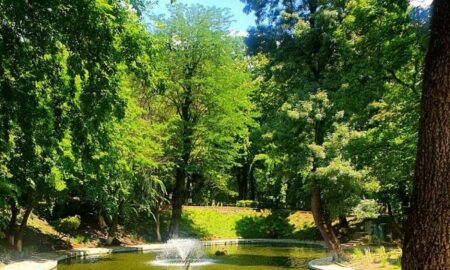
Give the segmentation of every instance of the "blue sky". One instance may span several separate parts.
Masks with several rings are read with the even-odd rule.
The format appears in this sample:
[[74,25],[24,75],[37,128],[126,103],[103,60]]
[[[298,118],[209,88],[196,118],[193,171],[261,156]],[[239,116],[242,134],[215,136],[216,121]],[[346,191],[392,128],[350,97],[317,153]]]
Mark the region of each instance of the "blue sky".
[[[235,22],[232,23],[230,29],[235,31],[244,32],[251,26],[255,25],[255,17],[252,13],[248,15],[243,12],[244,4],[239,0],[177,0],[176,3],[193,4],[199,4],[207,6],[214,6],[222,8],[226,8],[230,9],[231,13],[234,17]],[[157,14],[167,14],[167,10],[166,7],[167,3],[170,3],[170,0],[160,0],[156,7],[154,7],[153,12]]]
[[[228,8],[231,12],[234,17],[235,22],[232,23],[230,29],[237,35],[245,35],[247,29],[251,26],[255,26],[255,16],[252,14],[248,14],[248,15],[243,12],[244,4],[239,0],[176,0],[177,3],[192,4],[199,4],[207,6],[214,6],[222,8]],[[158,0],[157,5],[153,9],[153,13],[158,14],[167,14],[167,10],[166,5],[170,3],[170,0]],[[426,7],[431,4],[432,0],[409,0],[413,6],[419,6]]]

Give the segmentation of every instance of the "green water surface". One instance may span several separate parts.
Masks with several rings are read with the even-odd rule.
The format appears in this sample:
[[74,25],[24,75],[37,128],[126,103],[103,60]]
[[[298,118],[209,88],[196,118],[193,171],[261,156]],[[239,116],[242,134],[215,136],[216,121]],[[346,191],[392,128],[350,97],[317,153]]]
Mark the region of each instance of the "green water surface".
[[[214,260],[214,264],[203,266],[194,267],[193,270],[248,270],[265,269],[270,270],[294,268],[297,269],[307,269],[306,263],[312,259],[325,256],[326,254],[324,250],[309,247],[289,246],[263,245],[230,245],[226,246],[217,246],[204,248],[207,257]],[[105,255],[83,259],[77,259],[63,263],[58,266],[57,270],[151,270],[178,269],[151,265],[151,261],[156,258],[157,253],[117,253],[119,254]],[[226,251],[227,255],[221,256],[215,256],[214,253],[218,250],[222,250]]]

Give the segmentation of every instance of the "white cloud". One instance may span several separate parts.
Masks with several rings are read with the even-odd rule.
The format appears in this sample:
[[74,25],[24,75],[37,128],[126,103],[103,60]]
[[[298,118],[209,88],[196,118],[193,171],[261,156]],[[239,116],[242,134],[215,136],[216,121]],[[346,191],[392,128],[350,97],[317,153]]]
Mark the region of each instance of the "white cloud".
[[410,0],[411,5],[417,7],[421,7],[425,8],[431,5],[433,1],[434,0]]
[[229,35],[235,37],[246,37],[248,36],[248,32],[247,31],[237,30],[230,30]]

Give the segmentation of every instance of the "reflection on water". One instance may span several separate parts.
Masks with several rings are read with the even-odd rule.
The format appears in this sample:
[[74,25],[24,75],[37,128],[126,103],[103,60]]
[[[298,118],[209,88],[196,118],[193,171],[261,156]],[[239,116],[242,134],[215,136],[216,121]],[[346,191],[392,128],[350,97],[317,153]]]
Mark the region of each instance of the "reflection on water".
[[[205,252],[209,258],[214,259],[214,264],[195,267],[196,270],[250,270],[265,269],[270,270],[294,268],[297,269],[307,269],[306,264],[309,260],[326,255],[325,251],[307,247],[290,246],[268,245],[231,245],[227,246],[218,246],[205,248]],[[99,256],[86,259],[78,259],[67,262],[58,266],[57,270],[155,270],[163,270],[172,268],[156,266],[148,263],[156,259],[157,253],[121,253],[109,255]],[[214,256],[215,252],[219,250],[227,253],[223,256]]]

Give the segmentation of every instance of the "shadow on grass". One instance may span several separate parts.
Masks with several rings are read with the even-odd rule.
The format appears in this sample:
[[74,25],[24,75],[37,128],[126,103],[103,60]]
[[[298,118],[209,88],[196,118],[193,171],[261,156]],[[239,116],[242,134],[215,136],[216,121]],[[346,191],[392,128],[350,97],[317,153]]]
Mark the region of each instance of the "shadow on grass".
[[293,237],[293,238],[303,240],[320,240],[322,239],[320,233],[320,232],[313,224],[309,224],[298,230],[294,232]]
[[[205,239],[211,236],[206,229],[196,225],[194,221],[189,212],[183,211],[182,218],[180,226],[180,237]],[[133,224],[127,224],[126,227],[127,230],[137,235],[142,236],[145,240],[150,241],[156,241],[156,236],[154,228],[156,227],[155,220],[150,217],[145,218],[138,218],[138,222],[134,222]],[[171,215],[170,210],[166,209],[160,214],[160,231],[163,241],[168,240],[168,235],[170,223],[170,219]]]
[[289,223],[289,212],[273,212],[267,216],[245,217],[241,219],[236,222],[236,232],[238,236],[245,238],[289,238],[293,236],[295,229],[293,225]]
[[[43,233],[39,230],[35,228],[31,227],[27,227],[24,232],[23,243],[23,249],[21,253],[17,251],[8,243],[6,239],[2,239],[0,242],[0,262],[7,263],[11,261],[20,261],[24,260],[29,259],[38,252],[53,252],[56,250],[64,250],[69,248],[66,242],[62,240],[56,236]],[[39,258],[33,257],[33,261],[38,261],[45,260]]]
[[66,242],[57,236],[42,233],[40,230],[32,227],[27,227],[24,233],[24,248],[29,248],[33,251],[40,252],[47,252],[57,250],[71,249]]
[[184,212],[182,216],[180,231],[181,236],[186,237],[190,237],[203,239],[207,239],[211,237],[210,233],[204,228],[201,227],[195,224],[194,221],[189,214],[190,213]]
[[317,240],[320,236],[318,230],[313,224],[306,223],[300,228],[295,228],[295,226],[291,224],[289,218],[290,214],[289,211],[273,211],[269,216],[244,217],[236,223],[236,232],[238,236],[245,238],[263,238],[282,239],[284,238],[306,240]]

